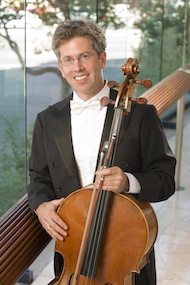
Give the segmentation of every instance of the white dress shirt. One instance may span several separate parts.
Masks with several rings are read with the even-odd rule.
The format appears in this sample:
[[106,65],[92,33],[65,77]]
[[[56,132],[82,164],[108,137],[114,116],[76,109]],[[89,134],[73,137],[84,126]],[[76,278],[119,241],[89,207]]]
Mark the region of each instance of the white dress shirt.
[[[92,109],[88,107],[88,103],[96,97],[99,101],[103,97],[109,97],[110,92],[110,88],[108,87],[106,82],[102,90],[95,96],[87,101],[80,99],[74,91],[73,96],[73,101],[84,102],[85,106],[81,112],[76,114],[71,108],[71,128],[73,147],[79,173],[81,181],[82,187],[84,187],[93,182],[96,169],[96,166],[99,148],[101,140],[104,123],[107,110],[107,107],[102,107],[101,104],[99,110]],[[139,193],[141,188],[139,183],[137,179],[130,173],[126,173],[127,177],[128,176],[130,188],[128,193]],[[71,106],[72,108],[72,100],[71,102]]]

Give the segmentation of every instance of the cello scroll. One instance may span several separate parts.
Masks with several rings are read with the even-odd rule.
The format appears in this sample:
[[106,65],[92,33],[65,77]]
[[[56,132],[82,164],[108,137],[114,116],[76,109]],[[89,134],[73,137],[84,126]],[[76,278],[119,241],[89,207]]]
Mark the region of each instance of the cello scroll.
[[108,83],[108,87],[113,88],[120,88],[117,96],[116,101],[111,100],[108,98],[103,97],[101,103],[104,106],[111,104],[115,105],[115,108],[120,107],[118,108],[123,108],[126,110],[126,114],[130,112],[131,102],[133,101],[138,103],[139,104],[145,104],[147,103],[147,99],[142,97],[138,98],[136,98],[132,97],[135,83],[136,84],[140,84],[145,88],[149,88],[153,85],[150,79],[138,80],[137,79],[138,74],[140,73],[140,69],[138,64],[138,60],[135,58],[129,58],[124,64],[121,68],[124,73],[127,76],[122,84],[120,84],[115,81],[109,81]]

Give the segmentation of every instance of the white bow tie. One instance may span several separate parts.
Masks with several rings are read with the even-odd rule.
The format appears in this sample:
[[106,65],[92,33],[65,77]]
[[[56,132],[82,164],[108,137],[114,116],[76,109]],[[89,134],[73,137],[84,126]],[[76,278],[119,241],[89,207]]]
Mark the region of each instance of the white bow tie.
[[78,115],[79,114],[85,109],[88,108],[90,108],[97,111],[101,110],[102,107],[99,100],[97,98],[93,98],[88,101],[81,101],[71,100],[70,103],[71,110],[73,113]]

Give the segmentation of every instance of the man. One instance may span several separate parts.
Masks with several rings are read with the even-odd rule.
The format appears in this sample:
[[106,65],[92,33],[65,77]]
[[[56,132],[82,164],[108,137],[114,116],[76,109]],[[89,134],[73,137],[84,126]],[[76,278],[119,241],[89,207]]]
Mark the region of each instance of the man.
[[[55,212],[66,196],[76,190],[93,182],[99,153],[103,142],[108,139],[113,113],[113,106],[102,107],[100,101],[102,97],[109,97],[114,100],[117,92],[109,88],[103,76],[103,70],[106,65],[106,42],[104,34],[98,25],[90,21],[76,20],[63,23],[56,29],[53,39],[53,49],[58,59],[58,65],[61,73],[73,89],[73,93],[64,100],[48,108],[37,116],[34,130],[32,150],[29,167],[31,180],[28,190],[28,196],[31,209],[34,210],[40,222],[46,231],[56,240],[62,240],[67,234],[68,226]],[[161,201],[169,198],[175,192],[174,173],[176,161],[168,145],[161,123],[153,106],[149,105],[139,105],[133,102],[130,114],[124,119],[122,136],[119,141],[113,167],[100,170],[96,173],[98,179],[104,177],[103,189],[117,193],[127,192],[135,195],[139,200],[153,202]],[[136,278],[136,285],[156,285],[156,276],[153,250],[150,255],[150,263],[144,267]],[[63,263],[60,255],[56,253],[55,258],[55,276],[61,275]]]

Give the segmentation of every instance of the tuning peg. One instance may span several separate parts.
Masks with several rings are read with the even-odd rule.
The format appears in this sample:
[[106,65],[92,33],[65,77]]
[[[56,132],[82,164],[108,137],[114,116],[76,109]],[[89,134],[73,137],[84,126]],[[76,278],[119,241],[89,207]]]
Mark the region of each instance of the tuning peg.
[[108,81],[107,85],[109,88],[120,87],[121,87],[121,84],[116,82],[117,81]]
[[148,88],[152,87],[152,81],[150,79],[146,79],[142,81],[138,80],[135,80],[136,85],[137,84],[141,84],[143,87],[148,89]]
[[130,100],[138,103],[139,104],[147,104],[148,100],[146,98],[142,97],[136,98],[130,97]]

